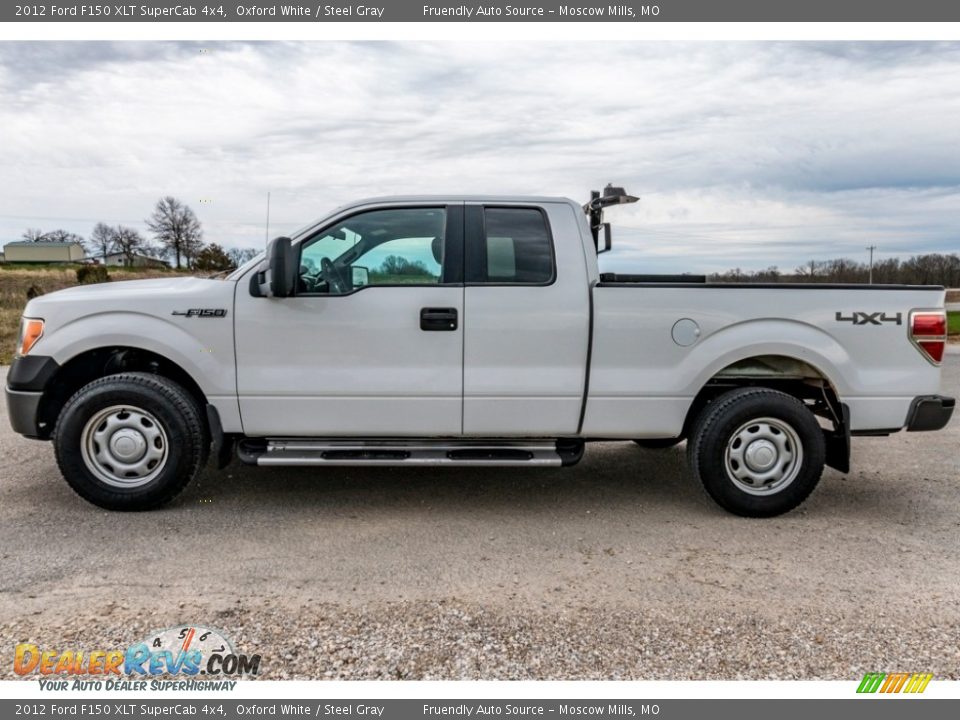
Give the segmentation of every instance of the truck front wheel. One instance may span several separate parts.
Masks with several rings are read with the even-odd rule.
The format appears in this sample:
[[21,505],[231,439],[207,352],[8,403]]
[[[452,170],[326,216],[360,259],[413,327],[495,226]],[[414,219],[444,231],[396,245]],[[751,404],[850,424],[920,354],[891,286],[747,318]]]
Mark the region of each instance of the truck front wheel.
[[771,517],[790,511],[803,502],[815,488],[822,474],[825,462],[825,445],[822,431],[813,413],[798,399],[781,392],[764,388],[742,388],[724,394],[705,407],[696,422],[688,444],[688,459],[692,470],[712,499],[729,512],[746,517]]
[[59,468],[70,486],[85,499],[103,508],[114,510],[145,510],[155,508],[171,500],[198,474],[206,459],[209,442],[198,404],[184,388],[167,378],[146,373],[130,372],[101,378],[83,387],[68,400],[59,417],[53,436],[54,447]]

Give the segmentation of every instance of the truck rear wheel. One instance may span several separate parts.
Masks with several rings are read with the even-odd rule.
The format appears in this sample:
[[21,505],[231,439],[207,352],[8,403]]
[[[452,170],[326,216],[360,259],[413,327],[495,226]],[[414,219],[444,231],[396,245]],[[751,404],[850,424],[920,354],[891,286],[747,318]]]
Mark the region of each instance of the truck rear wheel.
[[705,407],[696,422],[688,444],[688,458],[691,469],[712,499],[729,512],[746,517],[772,517],[792,510],[804,501],[819,482],[825,463],[825,445],[822,431],[813,413],[800,400],[781,392],[763,388],[741,388],[722,395]]
[[85,499],[103,508],[114,510],[149,510],[165,504],[178,494],[199,472],[205,462],[209,444],[205,425],[196,401],[183,387],[168,379],[154,374],[130,372],[101,378],[85,386],[72,396],[61,412],[52,438],[59,468],[70,486]]

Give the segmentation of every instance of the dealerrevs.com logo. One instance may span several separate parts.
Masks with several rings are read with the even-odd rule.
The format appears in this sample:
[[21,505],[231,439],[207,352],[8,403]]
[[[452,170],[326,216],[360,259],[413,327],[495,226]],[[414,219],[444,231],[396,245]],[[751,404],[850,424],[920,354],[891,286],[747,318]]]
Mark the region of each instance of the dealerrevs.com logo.
[[[140,690],[149,689],[182,689],[230,690],[237,683],[233,678],[259,675],[261,655],[236,653],[232,644],[221,631],[200,626],[177,626],[155,632],[124,650],[45,649],[31,643],[20,643],[15,647],[14,670],[18,676],[39,676],[42,690],[88,689],[99,690]],[[161,676],[182,677],[179,681],[159,680]]]

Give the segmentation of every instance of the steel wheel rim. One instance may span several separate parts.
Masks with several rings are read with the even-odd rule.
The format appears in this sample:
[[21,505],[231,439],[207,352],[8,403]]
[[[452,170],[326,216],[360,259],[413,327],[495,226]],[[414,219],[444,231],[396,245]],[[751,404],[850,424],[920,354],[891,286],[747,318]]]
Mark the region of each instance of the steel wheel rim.
[[798,475],[803,463],[803,447],[798,434],[792,426],[777,418],[761,417],[742,424],[730,437],[725,448],[725,464],[728,477],[738,489],[752,495],[763,496],[776,494],[791,484]]
[[163,470],[169,455],[169,446],[165,429],[151,412],[129,405],[114,405],[99,411],[86,422],[81,435],[81,452],[86,467],[101,481],[111,486],[121,488],[135,488],[149,483]]

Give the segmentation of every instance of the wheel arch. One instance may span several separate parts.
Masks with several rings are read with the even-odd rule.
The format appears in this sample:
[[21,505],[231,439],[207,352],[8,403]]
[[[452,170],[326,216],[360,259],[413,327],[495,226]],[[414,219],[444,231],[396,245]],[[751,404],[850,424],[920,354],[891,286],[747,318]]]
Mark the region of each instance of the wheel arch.
[[130,345],[112,345],[88,349],[78,353],[62,364],[48,382],[37,410],[38,425],[42,438],[49,438],[61,411],[70,397],[85,385],[99,378],[130,371],[146,372],[170,379],[184,388],[197,403],[202,415],[208,403],[206,395],[194,377],[178,363],[154,351]]
[[850,449],[849,410],[841,400],[837,386],[828,374],[808,358],[789,353],[776,352],[772,353],[748,354],[721,367],[702,383],[688,410],[684,423],[684,435],[688,437],[697,418],[716,399],[731,390],[744,387],[762,387],[781,391],[796,398],[806,405],[812,413],[826,422],[821,422],[827,449],[827,464],[842,472],[849,472]]

